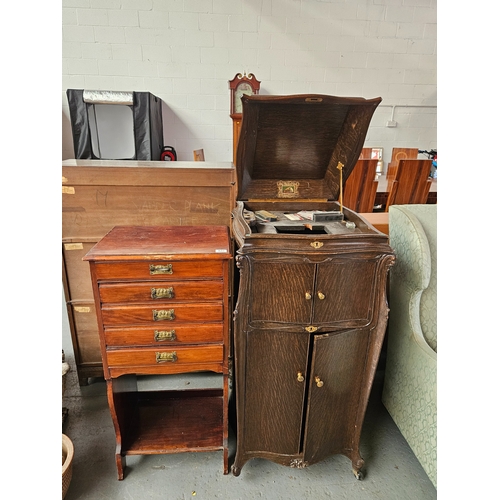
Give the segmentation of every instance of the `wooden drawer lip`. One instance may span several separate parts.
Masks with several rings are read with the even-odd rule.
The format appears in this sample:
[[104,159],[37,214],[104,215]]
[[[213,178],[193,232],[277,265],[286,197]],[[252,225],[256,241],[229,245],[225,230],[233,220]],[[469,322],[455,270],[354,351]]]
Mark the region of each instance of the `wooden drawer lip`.
[[[99,284],[99,290],[101,302],[105,303],[122,302],[143,302],[150,301],[154,303],[164,300],[171,302],[177,301],[223,300],[224,284],[222,280],[212,280],[210,281],[164,281],[124,283],[116,282],[110,283],[108,282]],[[153,287],[155,290],[173,288],[174,298],[162,298],[158,299],[152,298],[152,291]]]
[[[161,328],[182,323],[192,323],[221,322],[224,318],[224,311],[223,304],[218,302],[210,303],[170,303],[162,301],[154,305],[150,304],[121,305],[102,305],[101,309],[102,319],[104,326],[121,325],[133,325],[147,323],[153,325],[161,325]],[[173,310],[174,319],[170,320],[154,320],[154,311],[170,311]]]
[[[140,261],[118,262],[96,262],[93,266],[94,272],[97,280],[119,280],[138,279],[152,281],[174,281],[182,279],[218,278],[223,279],[223,261],[219,260],[187,261],[176,261],[163,260],[159,261]],[[150,269],[150,265],[161,266],[172,266],[172,274],[151,274]]]
[[[224,335],[224,327],[222,323],[214,323],[212,324],[187,324],[171,326],[167,325],[156,325],[144,327],[125,327],[121,328],[117,327],[104,328],[105,343],[107,347],[130,346],[145,346],[149,345],[158,348],[167,348],[188,343],[219,343],[223,341]],[[155,341],[155,331],[171,331],[174,330],[175,340],[171,340]]]
[[[108,368],[119,367],[152,366],[163,367],[184,365],[188,366],[192,364],[203,363],[223,363],[224,349],[222,343],[214,345],[194,346],[175,346],[170,347],[166,346],[161,347],[106,349]],[[176,353],[177,360],[175,362],[169,361],[160,363],[156,362],[156,352],[167,353]]]

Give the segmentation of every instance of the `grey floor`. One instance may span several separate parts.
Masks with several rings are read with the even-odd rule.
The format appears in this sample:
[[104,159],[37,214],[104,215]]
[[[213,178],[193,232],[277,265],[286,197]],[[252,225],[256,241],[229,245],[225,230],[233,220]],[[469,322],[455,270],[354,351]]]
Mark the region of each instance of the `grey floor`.
[[[71,369],[68,375],[62,405],[69,410],[62,431],[71,438],[75,448],[72,480],[65,500],[131,499],[135,500],[154,499],[178,500],[191,498],[204,499],[274,499],[337,499],[428,500],[437,498],[436,490],[380,401],[384,373],[379,372],[371,395],[361,439],[361,453],[365,461],[365,478],[359,482],[353,475],[350,462],[346,457],[336,456],[304,469],[292,469],[261,459],[253,459],[245,464],[239,477],[222,474],[222,452],[174,454],[170,455],[128,456],[125,480],[118,482],[114,457],[115,443],[113,426],[107,405],[104,379],[91,379],[90,385],[80,387],[77,378],[67,316],[63,307],[62,347]],[[235,452],[235,438],[230,434],[230,458]]]

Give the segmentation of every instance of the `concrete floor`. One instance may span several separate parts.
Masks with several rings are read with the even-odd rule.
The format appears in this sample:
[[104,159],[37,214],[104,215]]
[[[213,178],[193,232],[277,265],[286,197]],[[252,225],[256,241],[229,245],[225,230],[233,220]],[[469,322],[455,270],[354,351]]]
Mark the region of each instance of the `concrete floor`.
[[[365,478],[359,482],[353,475],[350,462],[346,457],[338,455],[304,469],[293,469],[262,459],[253,459],[245,464],[239,477],[222,474],[222,452],[189,453],[165,455],[128,456],[125,480],[118,482],[114,457],[115,437],[106,397],[105,383],[103,379],[93,379],[88,386],[80,387],[77,379],[67,317],[63,306],[63,326],[62,347],[72,370],[68,373],[62,404],[69,412],[62,430],[73,442],[75,449],[72,480],[65,500],[131,499],[135,500],[150,499],[183,500],[188,498],[237,500],[250,499],[288,500],[292,499],[405,500],[428,500],[437,498],[437,492],[403,437],[380,401],[384,373],[378,373],[369,403],[361,440],[361,453],[365,461]],[[229,455],[234,456],[235,440],[231,433]]]

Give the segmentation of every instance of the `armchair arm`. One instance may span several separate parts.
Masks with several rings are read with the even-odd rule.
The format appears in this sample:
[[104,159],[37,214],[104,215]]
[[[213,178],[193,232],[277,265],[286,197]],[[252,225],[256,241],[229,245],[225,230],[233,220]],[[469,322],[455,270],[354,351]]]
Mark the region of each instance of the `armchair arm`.
[[[400,323],[397,328],[403,333],[410,334],[419,347],[428,355],[435,359],[435,350],[430,346],[423,333],[421,323],[421,303],[422,295],[431,282],[433,259],[427,235],[420,221],[408,206],[391,206],[389,213],[390,243],[395,252],[397,257],[395,265],[391,270],[390,284],[391,308],[394,314],[406,316],[406,328]],[[399,323],[403,318],[393,318]]]

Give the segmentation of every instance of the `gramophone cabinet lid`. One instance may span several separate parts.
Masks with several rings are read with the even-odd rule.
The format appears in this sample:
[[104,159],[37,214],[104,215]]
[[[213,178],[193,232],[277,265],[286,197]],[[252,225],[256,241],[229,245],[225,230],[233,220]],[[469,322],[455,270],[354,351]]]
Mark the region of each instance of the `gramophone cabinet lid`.
[[254,95],[242,97],[243,111],[241,128],[237,152],[236,167],[238,178],[238,199],[242,201],[338,201],[340,184],[345,182],[359,158],[373,113],[382,98],[367,99],[356,97],[342,97],[314,94],[299,95],[281,96]]

